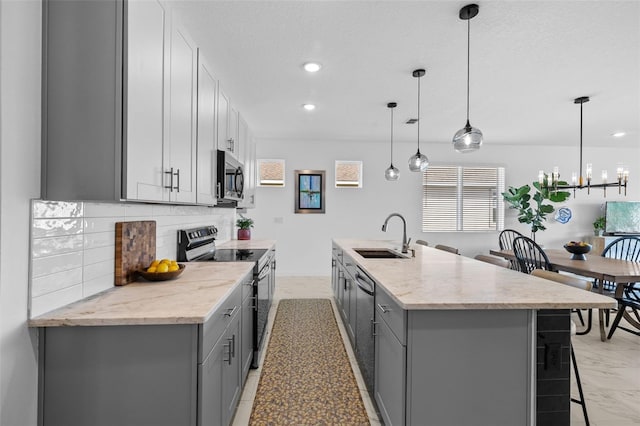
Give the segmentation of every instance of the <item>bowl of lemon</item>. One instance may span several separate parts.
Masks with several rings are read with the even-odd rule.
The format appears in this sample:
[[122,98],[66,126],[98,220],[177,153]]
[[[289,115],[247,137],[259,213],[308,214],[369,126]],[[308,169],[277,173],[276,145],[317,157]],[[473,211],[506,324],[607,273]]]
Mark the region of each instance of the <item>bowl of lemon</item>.
[[591,244],[581,241],[570,241],[563,246],[568,252],[572,254],[571,260],[586,260],[585,254],[589,252],[592,248]]
[[184,271],[186,265],[177,263],[175,260],[166,259],[158,260],[156,259],[145,269],[138,270],[138,275],[149,281],[163,281],[175,279]]

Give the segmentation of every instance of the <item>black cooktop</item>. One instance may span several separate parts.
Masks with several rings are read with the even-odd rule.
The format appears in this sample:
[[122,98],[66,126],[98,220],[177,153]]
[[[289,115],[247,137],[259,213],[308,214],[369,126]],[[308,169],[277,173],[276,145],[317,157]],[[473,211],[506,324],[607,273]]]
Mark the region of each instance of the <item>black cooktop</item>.
[[213,253],[213,255],[206,258],[198,259],[200,261],[212,261],[229,262],[240,261],[257,262],[269,250],[263,249],[216,249]]

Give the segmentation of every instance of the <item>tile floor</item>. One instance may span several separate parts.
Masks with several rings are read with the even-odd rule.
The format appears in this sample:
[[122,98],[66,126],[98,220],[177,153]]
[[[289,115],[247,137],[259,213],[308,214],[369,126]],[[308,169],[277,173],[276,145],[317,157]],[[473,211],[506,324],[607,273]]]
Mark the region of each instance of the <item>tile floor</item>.
[[[597,330],[597,315],[594,315],[594,328],[589,335],[572,337],[586,401],[591,426],[640,426],[640,341],[640,337],[618,329],[610,342],[601,342]],[[333,304],[329,277],[277,277],[276,292],[274,298],[274,305],[270,313],[269,328],[273,323],[277,304],[280,299],[295,298],[331,298]],[[260,368],[250,371],[232,426],[244,426],[248,424],[260,373]],[[347,343],[345,347],[352,365],[372,426],[381,424],[376,414],[361,377],[351,346]],[[571,404],[571,426],[585,425],[580,406],[576,404]],[[337,318],[343,340],[348,342],[341,319]],[[574,383],[572,396],[577,397],[577,389]],[[270,330],[266,334],[266,339],[270,338]]]

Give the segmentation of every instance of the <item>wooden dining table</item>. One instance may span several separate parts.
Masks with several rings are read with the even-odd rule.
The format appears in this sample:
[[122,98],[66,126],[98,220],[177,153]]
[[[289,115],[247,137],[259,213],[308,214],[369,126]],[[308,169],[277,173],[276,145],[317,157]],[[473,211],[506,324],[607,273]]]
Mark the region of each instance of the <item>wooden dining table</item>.
[[[586,277],[593,278],[599,284],[606,280],[616,284],[615,297],[622,297],[625,286],[633,283],[640,282],[640,262],[635,262],[604,257],[588,253],[585,260],[577,260],[571,259],[572,255],[563,249],[543,249],[551,265],[551,269],[558,272],[567,272]],[[490,250],[490,254],[510,260],[516,260],[513,250],[497,250]],[[604,323],[604,310],[600,309],[599,314],[600,331],[601,341],[607,341]],[[632,325],[640,330],[640,322],[625,311],[624,318]],[[598,285],[599,292],[603,293],[603,285]]]

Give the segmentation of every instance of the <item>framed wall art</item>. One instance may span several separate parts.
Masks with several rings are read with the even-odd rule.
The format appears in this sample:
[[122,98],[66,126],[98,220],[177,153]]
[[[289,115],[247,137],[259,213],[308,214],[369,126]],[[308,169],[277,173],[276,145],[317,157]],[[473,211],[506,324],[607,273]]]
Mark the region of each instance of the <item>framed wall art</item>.
[[325,188],[326,182],[324,170],[295,170],[295,213],[325,213]]

